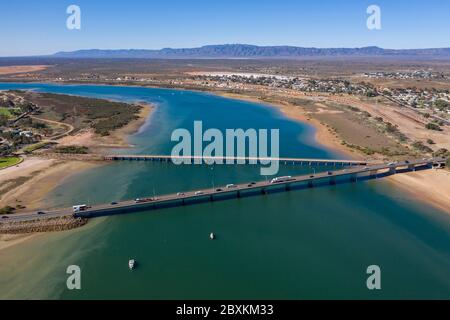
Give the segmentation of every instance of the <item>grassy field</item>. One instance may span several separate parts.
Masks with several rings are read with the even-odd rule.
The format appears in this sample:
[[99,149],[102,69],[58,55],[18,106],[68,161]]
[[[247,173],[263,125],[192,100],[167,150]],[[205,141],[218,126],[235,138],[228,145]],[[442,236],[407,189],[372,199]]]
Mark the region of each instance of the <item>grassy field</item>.
[[0,157],[0,169],[3,169],[12,166],[16,165],[22,161],[22,158],[18,157]]

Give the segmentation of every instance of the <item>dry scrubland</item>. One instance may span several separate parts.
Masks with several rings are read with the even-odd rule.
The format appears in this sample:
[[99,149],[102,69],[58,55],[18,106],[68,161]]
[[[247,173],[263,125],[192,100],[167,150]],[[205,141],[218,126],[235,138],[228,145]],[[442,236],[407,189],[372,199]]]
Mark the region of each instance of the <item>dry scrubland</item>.
[[37,117],[53,121],[68,124],[75,128],[75,133],[83,129],[92,128],[96,134],[104,136],[108,135],[114,130],[122,127],[132,121],[137,119],[141,108],[140,106],[123,103],[104,100],[57,94],[29,92],[17,92],[25,99],[41,107]]

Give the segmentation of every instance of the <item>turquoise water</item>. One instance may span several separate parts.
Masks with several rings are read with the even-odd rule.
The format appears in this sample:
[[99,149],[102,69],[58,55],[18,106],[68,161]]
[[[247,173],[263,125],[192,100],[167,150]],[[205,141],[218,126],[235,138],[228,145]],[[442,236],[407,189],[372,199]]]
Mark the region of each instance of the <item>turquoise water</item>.
[[[343,184],[199,205],[97,219],[84,228],[62,233],[47,234],[0,252],[0,298],[17,298],[89,299],[93,298],[160,299],[240,299],[383,298],[450,298],[450,220],[447,215],[415,200],[394,188],[386,181],[377,180],[351,184]],[[84,86],[61,86],[45,84],[0,84],[0,89],[32,88],[38,90],[128,101],[147,101],[157,106],[150,119],[129,141],[137,147],[126,152],[169,154],[173,145],[169,137],[175,128],[192,128],[194,120],[202,120],[205,128],[280,128],[280,156],[327,158],[342,158],[313,143],[313,128],[288,120],[273,108],[194,92],[130,87]],[[133,163],[114,163],[76,174],[48,195],[47,202],[51,207],[66,206],[75,203],[100,203],[149,195],[197,189],[237,182],[263,180],[257,166],[184,166],[137,162]],[[82,272],[82,291],[66,290],[66,267],[73,264],[80,265]],[[382,269],[382,290],[374,292],[366,288],[366,268],[374,263]],[[312,170],[283,166],[279,175],[304,173]],[[133,273],[128,270],[127,261],[131,257],[138,259],[139,266]],[[209,232],[217,233],[217,241],[208,241]]]

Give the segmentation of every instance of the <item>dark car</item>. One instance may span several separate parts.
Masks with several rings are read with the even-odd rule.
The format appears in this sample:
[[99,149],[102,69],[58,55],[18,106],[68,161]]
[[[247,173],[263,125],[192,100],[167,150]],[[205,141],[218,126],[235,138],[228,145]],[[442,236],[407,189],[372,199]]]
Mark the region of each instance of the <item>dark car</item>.
[[219,188],[220,189],[216,189],[217,193],[218,192],[224,191],[223,190]]
[[42,211],[38,211],[37,213],[38,215],[42,215],[46,214],[46,213]]
[[117,205],[119,203],[117,202],[111,202],[110,205]]
[[9,217],[7,216],[2,216],[2,219],[9,219]]
[[326,173],[329,175],[333,175],[333,172],[329,171]]
[[314,178],[314,175],[310,175],[310,178]]

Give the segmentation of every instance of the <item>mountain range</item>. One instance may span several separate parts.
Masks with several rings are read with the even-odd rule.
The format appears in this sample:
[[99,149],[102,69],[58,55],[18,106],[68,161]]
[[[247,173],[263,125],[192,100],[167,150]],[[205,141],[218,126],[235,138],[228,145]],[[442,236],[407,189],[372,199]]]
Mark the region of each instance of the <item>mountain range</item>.
[[67,52],[58,52],[51,57],[76,58],[144,58],[148,59],[152,58],[169,59],[248,59],[271,59],[282,58],[293,59],[305,57],[333,57],[331,56],[353,57],[437,57],[450,58],[450,48],[410,49],[385,49],[375,46],[356,48],[313,48],[289,46],[261,46],[242,44],[227,44],[223,45],[209,45],[196,48],[182,48],[176,49],[170,48],[166,48],[158,50],[136,49],[105,50],[97,49],[82,50]]

